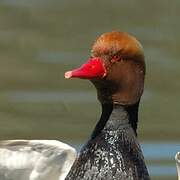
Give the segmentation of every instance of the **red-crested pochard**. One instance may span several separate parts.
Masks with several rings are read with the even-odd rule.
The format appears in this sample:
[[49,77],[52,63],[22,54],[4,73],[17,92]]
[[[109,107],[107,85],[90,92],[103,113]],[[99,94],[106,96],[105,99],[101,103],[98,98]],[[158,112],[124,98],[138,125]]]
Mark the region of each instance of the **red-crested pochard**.
[[65,180],[98,180],[146,180],[150,179],[148,173],[140,146],[137,139],[136,133],[138,118],[138,108],[141,96],[143,92],[145,71],[145,65],[143,49],[140,43],[132,36],[126,33],[114,31],[102,34],[94,43],[91,52],[91,56],[85,64],[78,68],[65,73],[65,78],[76,78],[89,79],[94,85],[96,87],[98,98],[102,106],[102,114],[90,138],[81,150],[70,171]]

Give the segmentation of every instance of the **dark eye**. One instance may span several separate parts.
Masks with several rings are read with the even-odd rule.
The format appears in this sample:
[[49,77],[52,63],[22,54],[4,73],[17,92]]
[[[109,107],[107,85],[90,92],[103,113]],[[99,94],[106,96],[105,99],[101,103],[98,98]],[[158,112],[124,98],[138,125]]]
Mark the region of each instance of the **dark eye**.
[[121,60],[121,57],[118,55],[114,55],[111,60],[112,63],[116,62]]

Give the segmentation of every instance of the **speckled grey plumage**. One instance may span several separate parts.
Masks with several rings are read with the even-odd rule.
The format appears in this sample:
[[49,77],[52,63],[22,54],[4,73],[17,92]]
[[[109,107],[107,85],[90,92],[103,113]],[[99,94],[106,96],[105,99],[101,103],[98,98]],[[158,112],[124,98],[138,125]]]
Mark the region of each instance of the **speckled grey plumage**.
[[80,152],[79,156],[76,160],[71,169],[71,170],[65,180],[150,180],[147,170],[139,143],[138,144],[137,138],[129,122],[129,115],[123,106],[118,106],[113,109],[109,119],[101,131],[95,138],[91,138],[87,143]]

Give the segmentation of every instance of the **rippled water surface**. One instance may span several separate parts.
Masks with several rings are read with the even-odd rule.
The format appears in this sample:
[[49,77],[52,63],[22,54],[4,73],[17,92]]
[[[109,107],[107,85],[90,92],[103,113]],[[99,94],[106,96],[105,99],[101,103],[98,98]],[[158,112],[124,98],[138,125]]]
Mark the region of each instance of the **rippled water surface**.
[[[148,162],[150,171],[154,178],[152,179],[175,179],[175,172],[174,151],[173,147],[178,151],[180,143],[180,85],[179,81],[180,73],[180,25],[179,21],[180,13],[179,9],[180,5],[180,0],[168,1],[169,0],[147,1],[140,0],[135,2],[130,0],[123,1],[93,0],[79,0],[75,1],[63,0],[0,0],[0,81],[1,85],[0,94],[0,139],[29,138],[59,139],[69,142],[84,142],[92,130],[100,114],[100,107],[96,97],[96,93],[93,86],[88,81],[80,80],[64,80],[64,73],[65,71],[77,66],[85,61],[89,56],[91,46],[97,36],[104,32],[114,30],[126,31],[137,37],[143,45],[145,52],[147,71],[145,89],[140,108],[139,133],[140,141],[147,142],[143,149]],[[154,144],[148,142],[159,142]]]

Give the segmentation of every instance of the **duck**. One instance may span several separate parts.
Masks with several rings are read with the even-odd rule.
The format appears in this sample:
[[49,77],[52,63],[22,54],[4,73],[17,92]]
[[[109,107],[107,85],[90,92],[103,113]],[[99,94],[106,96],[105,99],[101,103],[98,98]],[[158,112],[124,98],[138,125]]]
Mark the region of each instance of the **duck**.
[[[149,180],[150,178],[145,162],[143,154],[137,137],[138,111],[141,97],[144,89],[145,69],[145,61],[142,44],[133,36],[125,32],[113,31],[104,33],[97,38],[93,44],[90,56],[86,62],[78,68],[65,72],[65,78],[70,79],[77,78],[89,80],[94,86],[97,92],[97,97],[101,105],[102,111],[99,119],[87,141],[82,147],[78,155],[73,147],[62,144],[58,141],[53,142],[40,140],[4,141],[0,144],[0,149],[4,149],[4,151],[10,151],[9,154],[4,156],[0,154],[0,166],[0,178],[2,173],[7,171],[2,171],[3,164],[13,153],[22,154],[26,151],[29,156],[29,163],[31,168],[26,171],[31,175],[25,179],[36,180],[63,180],[61,179],[70,180],[142,180]],[[4,169],[8,169],[6,175],[9,176],[8,171],[13,165],[12,170],[16,166],[22,172],[27,170],[22,166],[18,167],[21,158],[16,157],[10,165]],[[43,161],[39,162],[38,158],[34,158],[35,154]],[[52,161],[47,158],[52,156]],[[37,164],[30,163],[34,160]],[[65,173],[61,176],[61,172]],[[25,154],[21,156],[24,158]]]
[[105,180],[112,180],[146,179],[146,180],[150,179],[149,175],[137,137],[138,109],[141,97],[144,89],[145,67],[143,48],[139,41],[134,37],[124,32],[113,31],[111,32],[105,33],[98,37],[92,46],[91,55],[87,62],[78,68],[65,73],[65,79],[76,78],[89,79],[95,87],[97,91],[97,96],[102,108],[102,113],[88,141],[82,148],[78,156],[72,166],[70,171],[65,179],[70,180],[74,179],[79,180],[84,180],[89,179],[94,180],[98,179]]
[[0,142],[0,180],[64,180],[70,169],[77,155],[76,150],[71,146],[62,142],[55,140],[4,140]]
[[180,180],[180,152],[177,152],[175,156],[176,165],[177,169],[178,180]]

